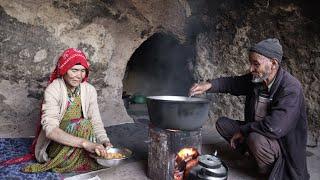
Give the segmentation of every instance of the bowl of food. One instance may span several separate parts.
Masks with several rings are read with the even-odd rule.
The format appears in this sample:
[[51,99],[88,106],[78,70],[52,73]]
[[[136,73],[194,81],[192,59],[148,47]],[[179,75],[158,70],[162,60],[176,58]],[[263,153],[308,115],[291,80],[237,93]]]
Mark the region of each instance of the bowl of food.
[[97,153],[98,154],[91,154],[91,157],[95,159],[96,159],[97,163],[105,167],[111,167],[119,165],[122,161],[123,162],[130,157],[131,157],[132,153],[132,151],[126,148],[117,148],[113,147],[107,149],[107,153],[104,157]]

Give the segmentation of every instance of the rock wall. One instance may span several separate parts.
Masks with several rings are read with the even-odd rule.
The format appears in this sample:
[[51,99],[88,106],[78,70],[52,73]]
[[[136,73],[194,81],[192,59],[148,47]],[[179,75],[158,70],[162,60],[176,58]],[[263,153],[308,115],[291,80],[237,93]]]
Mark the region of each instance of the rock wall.
[[[98,90],[100,109],[105,126],[133,121],[127,114],[121,100],[122,86],[122,81],[128,61],[136,49],[146,40],[154,34],[160,32],[172,35],[182,43],[193,47],[196,54],[193,61],[194,78],[198,80],[204,80],[229,75],[236,75],[245,73],[248,68],[248,60],[247,48],[264,38],[273,37],[279,38],[284,50],[283,67],[289,71],[301,81],[304,89],[307,105],[310,128],[315,130],[320,129],[319,116],[319,102],[320,36],[319,14],[316,0],[305,4],[302,0],[296,1],[266,1],[262,0],[248,1],[199,0],[195,1],[177,0],[151,0],[147,1],[137,0],[92,0],[88,1],[72,0],[65,1],[59,0],[30,0],[26,1],[12,0],[0,0],[0,124],[0,136],[25,135],[33,135],[34,125],[38,118],[40,100],[50,73],[53,69],[59,55],[63,50],[69,47],[81,48],[89,58],[91,64],[90,81]],[[218,116],[227,116],[237,119],[243,119],[243,98],[226,95],[215,94],[207,96],[212,99],[210,118],[205,127],[212,127]]]
[[122,90],[122,80],[127,62],[135,50],[151,35],[158,32],[168,33],[172,34],[181,41],[185,41],[184,22],[188,14],[188,4],[185,0],[173,1],[158,1],[124,0],[116,1],[110,0],[106,1],[94,0],[89,1],[71,0],[66,1],[54,0],[30,0],[26,1],[12,0],[1,0],[0,5],[0,70],[0,135],[5,137],[33,135],[35,125],[38,120],[40,101],[50,73],[54,68],[58,57],[67,47],[76,47],[84,50],[91,62],[90,81],[98,91],[100,110],[105,126],[133,121],[128,115],[121,100]]
[[[200,79],[209,79],[229,75],[237,75],[246,73],[249,66],[247,49],[255,43],[266,38],[273,37],[280,39],[284,52],[284,57],[282,66],[297,78],[302,84],[306,100],[309,124],[309,128],[318,136],[320,127],[319,113],[320,96],[319,98],[320,83],[319,85],[320,71],[320,43],[319,38],[320,26],[319,11],[314,7],[319,7],[317,2],[312,1],[308,4],[297,1],[283,1],[279,2],[273,1],[249,1],[245,2],[233,1],[216,1],[209,5],[198,4],[201,10],[197,15],[201,22],[204,31],[199,33],[194,40],[196,48],[197,54],[195,62],[195,75]],[[244,99],[241,97],[232,97],[229,95],[212,95],[212,100],[211,117],[208,124],[213,124],[219,116],[228,116],[237,119],[243,120],[243,105]]]

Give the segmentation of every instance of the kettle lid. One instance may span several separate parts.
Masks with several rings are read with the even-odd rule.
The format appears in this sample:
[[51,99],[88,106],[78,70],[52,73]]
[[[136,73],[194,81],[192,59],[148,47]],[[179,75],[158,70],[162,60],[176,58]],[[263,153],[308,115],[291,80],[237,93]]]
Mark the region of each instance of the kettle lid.
[[215,156],[207,154],[208,155],[201,155],[199,158],[199,165],[203,166],[203,167],[211,169],[215,169],[221,167],[221,163],[222,164],[220,159]]

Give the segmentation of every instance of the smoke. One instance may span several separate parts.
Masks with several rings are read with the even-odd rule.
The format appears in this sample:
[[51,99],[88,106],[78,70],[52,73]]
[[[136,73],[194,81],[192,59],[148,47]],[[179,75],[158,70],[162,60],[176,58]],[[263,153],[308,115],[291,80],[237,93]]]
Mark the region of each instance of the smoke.
[[134,94],[137,93],[145,95],[181,95],[186,96],[193,81],[193,66],[194,48],[191,46],[185,46],[178,43],[180,42],[170,35],[157,33],[152,36],[139,47],[132,56],[129,62],[128,62],[126,75],[123,82],[125,91],[130,94]]

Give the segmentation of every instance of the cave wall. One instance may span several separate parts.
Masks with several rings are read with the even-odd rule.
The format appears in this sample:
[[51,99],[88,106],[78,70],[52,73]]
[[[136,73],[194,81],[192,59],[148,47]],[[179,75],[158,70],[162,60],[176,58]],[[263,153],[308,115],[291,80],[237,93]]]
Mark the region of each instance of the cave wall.
[[43,95],[43,91],[46,86],[50,72],[54,69],[58,56],[68,47],[82,48],[90,60],[91,69],[89,82],[95,86],[98,92],[98,101],[102,118],[106,127],[107,126],[129,122],[133,120],[128,116],[121,99],[122,91],[122,81],[127,62],[133,53],[148,37],[157,32],[170,33],[181,41],[185,41],[184,22],[189,12],[188,4],[184,0],[174,1],[169,0],[163,1],[119,0],[92,0],[88,1],[74,0],[63,1],[59,0],[31,0],[25,1],[13,0],[0,0],[0,7],[0,104],[0,135],[5,137],[33,135],[35,125],[38,120],[40,101]]
[[[201,21],[202,28],[194,39],[196,48],[195,75],[200,79],[208,79],[231,75],[238,75],[243,74],[248,71],[248,48],[254,44],[266,38],[273,37],[278,38],[283,47],[284,55],[282,67],[287,70],[296,77],[302,84],[304,92],[308,114],[309,128],[311,130],[319,136],[320,123],[319,116],[319,105],[320,99],[319,94],[320,86],[319,82],[320,74],[320,43],[319,38],[320,26],[319,11],[314,7],[319,7],[319,3],[312,1],[305,3],[301,1],[218,1],[213,2],[205,1],[206,5],[198,3],[199,7],[205,7],[196,15]],[[212,99],[212,105],[209,124],[213,124],[219,116],[228,116],[235,119],[243,120],[244,101],[243,97],[233,97],[229,95],[214,94],[210,96]]]
[[[134,52],[142,43],[155,33],[166,33],[172,35],[182,43],[193,47],[195,54],[193,61],[194,79],[199,80],[204,80],[229,75],[237,75],[245,73],[248,68],[248,58],[247,49],[256,42],[269,37],[279,38],[283,46],[285,58],[282,65],[302,82],[307,104],[309,125],[311,129],[319,129],[319,100],[320,38],[319,39],[320,23],[317,2],[313,1],[306,3],[301,0],[295,1],[284,0],[278,1],[271,1],[257,0],[253,1],[221,0],[214,1],[206,0],[151,0],[147,1],[137,0],[92,0],[88,1],[72,0],[29,0],[25,1],[13,0],[0,0],[0,132],[0,136],[29,135],[33,134],[34,125],[38,118],[39,104],[50,73],[53,69],[59,54],[68,47],[76,47],[84,50],[91,62],[90,82],[98,89],[99,103],[103,121],[106,126],[133,121],[127,114],[121,100],[122,88],[122,83],[127,63]],[[243,119],[243,98],[218,94],[208,95],[211,99],[210,118],[205,127],[212,127],[218,116],[227,116],[237,119]]]

